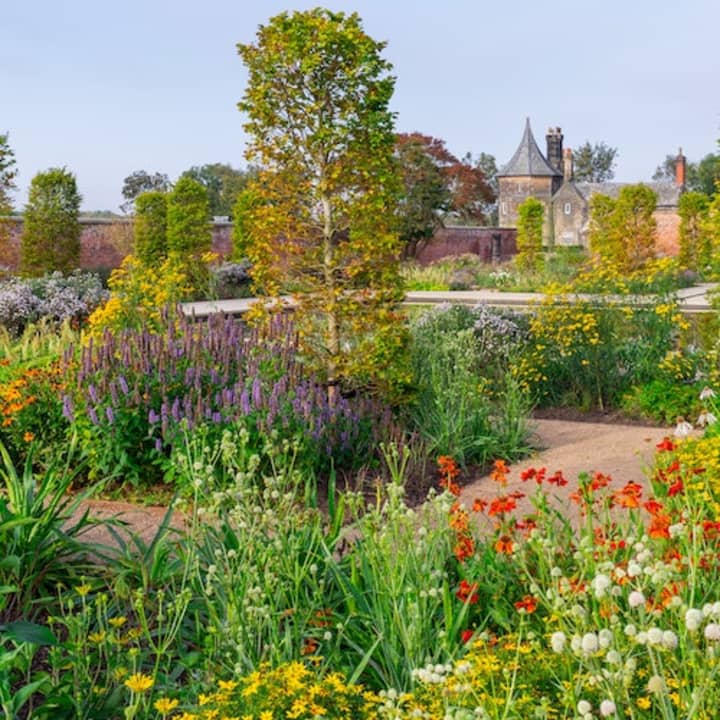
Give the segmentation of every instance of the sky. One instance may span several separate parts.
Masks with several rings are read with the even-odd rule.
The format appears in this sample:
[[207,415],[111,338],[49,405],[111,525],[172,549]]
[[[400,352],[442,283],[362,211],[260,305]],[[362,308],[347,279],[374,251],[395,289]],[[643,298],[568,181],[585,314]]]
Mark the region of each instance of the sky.
[[[325,8],[359,13],[370,37],[388,42],[384,54],[392,62],[397,80],[392,104],[398,133],[417,131],[443,139],[455,155],[491,153],[501,166],[513,155],[528,116],[541,149],[547,127],[561,126],[567,148],[601,141],[619,150],[615,180],[631,182],[649,180],[656,166],[681,146],[691,162],[717,150],[720,136],[720,54],[717,50],[720,0],[443,0],[357,0],[353,2],[327,0]],[[0,132],[9,131],[19,173],[15,205],[22,209],[31,179],[38,171],[63,166],[75,173],[86,210],[119,210],[123,179],[135,170],[167,173],[172,180],[191,166],[219,162],[245,167],[243,117],[237,109],[248,79],[235,45],[252,42],[258,27],[279,12],[313,8],[320,3],[283,0],[31,0],[0,0]]]

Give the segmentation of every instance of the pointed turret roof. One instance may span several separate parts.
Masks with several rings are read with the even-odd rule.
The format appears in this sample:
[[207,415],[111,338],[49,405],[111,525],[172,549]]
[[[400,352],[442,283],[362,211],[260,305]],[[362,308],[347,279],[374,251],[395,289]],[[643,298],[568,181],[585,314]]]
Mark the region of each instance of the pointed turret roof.
[[511,176],[515,177],[542,176],[558,177],[562,175],[558,170],[552,167],[543,155],[536,142],[530,126],[530,119],[527,117],[524,133],[519,145],[512,158],[498,173],[498,177]]

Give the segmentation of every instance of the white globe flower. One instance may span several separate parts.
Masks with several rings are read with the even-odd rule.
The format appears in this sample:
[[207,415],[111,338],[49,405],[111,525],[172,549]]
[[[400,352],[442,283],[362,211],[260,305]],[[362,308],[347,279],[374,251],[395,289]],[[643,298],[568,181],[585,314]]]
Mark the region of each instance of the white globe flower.
[[566,641],[567,640],[566,636],[563,632],[559,631],[552,634],[550,641],[553,651],[557,653],[562,653],[565,647]]
[[665,688],[664,680],[661,676],[653,675],[649,680],[647,686],[648,692],[655,694],[659,694],[663,692]]
[[598,637],[595,633],[586,633],[582,638],[581,645],[582,651],[586,654],[592,654],[598,651],[599,646]]
[[598,634],[598,642],[600,647],[605,649],[609,647],[612,643],[613,635],[611,631],[607,629],[602,629]]
[[608,717],[616,713],[616,707],[615,703],[611,700],[603,700],[600,705],[600,714],[604,717]]
[[720,626],[716,623],[709,623],[705,628],[704,633],[705,639],[712,641],[716,641],[720,640]]
[[662,644],[663,640],[663,632],[659,628],[653,627],[647,631],[647,639],[649,644],[653,645],[657,645]]
[[644,594],[640,591],[634,590],[629,594],[628,598],[628,602],[631,608],[636,608],[644,605],[646,601]]
[[588,701],[584,700],[580,700],[577,706],[577,710],[580,715],[584,715],[592,711],[592,705]]
[[678,645],[678,637],[673,631],[667,630],[663,632],[662,639],[662,644],[665,648],[670,649],[675,649]]
[[685,614],[685,624],[688,631],[693,632],[697,631],[701,625],[704,619],[703,611],[693,608],[689,608]]

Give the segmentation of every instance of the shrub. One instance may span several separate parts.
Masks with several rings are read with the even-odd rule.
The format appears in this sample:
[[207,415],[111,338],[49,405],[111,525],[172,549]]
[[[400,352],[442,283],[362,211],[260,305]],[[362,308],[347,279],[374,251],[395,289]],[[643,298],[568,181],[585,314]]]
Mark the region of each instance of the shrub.
[[75,176],[64,168],[60,169],[54,168],[43,173],[39,173],[33,178],[24,215],[24,224],[21,248],[21,267],[25,275],[39,275],[56,270],[65,273],[69,273],[78,267],[80,255],[80,238],[79,209],[82,198],[78,191]]
[[518,267],[525,270],[537,270],[541,267],[543,260],[542,250],[545,207],[542,202],[530,196],[518,206],[518,223],[517,246],[518,252],[515,260]]
[[134,253],[143,265],[153,266],[161,263],[167,257],[168,251],[167,226],[167,211],[168,201],[166,192],[151,191],[140,194],[135,200],[134,241]]

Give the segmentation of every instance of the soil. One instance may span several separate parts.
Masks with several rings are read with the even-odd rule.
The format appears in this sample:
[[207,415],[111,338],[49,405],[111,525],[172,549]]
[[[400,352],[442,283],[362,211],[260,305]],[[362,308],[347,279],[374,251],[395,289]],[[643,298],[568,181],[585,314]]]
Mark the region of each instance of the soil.
[[[607,415],[584,415],[582,420],[535,418],[535,443],[540,450],[512,466],[507,485],[501,492],[532,492],[533,488],[520,480],[520,474],[524,469],[545,467],[549,475],[559,469],[570,482],[555,492],[564,507],[568,495],[577,486],[574,482],[580,473],[599,471],[613,478],[613,485],[618,488],[631,480],[648,488],[646,472],[650,465],[657,443],[673,432],[671,428],[625,423],[612,423]],[[145,543],[151,542],[165,516],[167,508],[159,506],[142,506],[130,503],[99,500],[88,502],[91,516],[99,518],[113,517],[121,521]],[[487,474],[470,479],[461,489],[461,500],[470,507],[476,497],[487,499],[499,494],[498,487]],[[107,531],[98,526],[86,535],[87,540],[108,544],[110,540]],[[517,502],[520,513],[531,513],[533,508],[527,497]],[[177,513],[170,523],[175,527],[181,527],[184,519]]]

